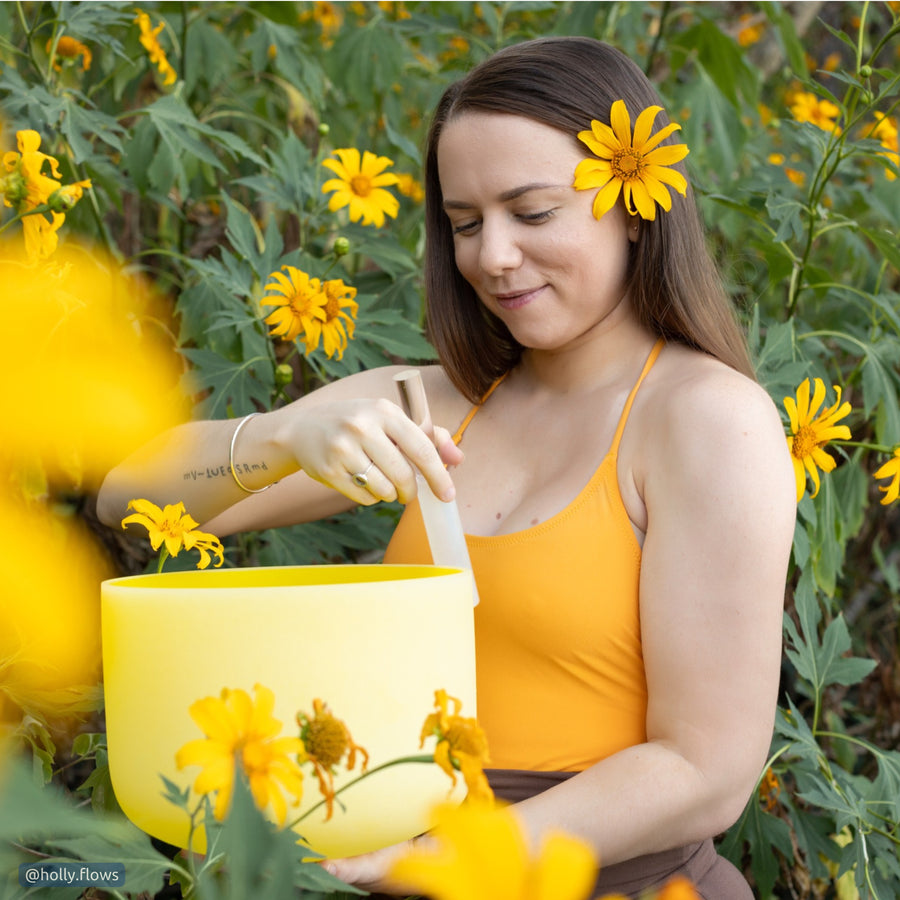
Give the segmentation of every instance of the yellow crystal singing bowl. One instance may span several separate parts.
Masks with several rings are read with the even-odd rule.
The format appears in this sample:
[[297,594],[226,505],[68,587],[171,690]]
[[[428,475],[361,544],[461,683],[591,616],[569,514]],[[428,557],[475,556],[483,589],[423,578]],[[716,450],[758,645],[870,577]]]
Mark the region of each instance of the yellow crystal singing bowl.
[[[312,713],[312,700],[320,697],[370,755],[369,767],[418,752],[421,727],[434,705],[434,690],[441,688],[463,701],[463,715],[476,716],[475,673],[471,575],[457,570],[429,566],[361,565],[257,568],[179,572],[118,578],[102,583],[102,637],[109,763],[114,792],[127,817],[142,830],[168,843],[187,847],[189,831],[188,815],[164,798],[161,774],[184,788],[192,784],[200,768],[175,769],[174,755],[183,744],[204,736],[187,712],[194,700],[219,695],[223,687],[242,688],[252,695],[257,683],[274,690],[275,717],[283,723],[282,735],[297,735],[296,712]],[[434,764],[411,763],[391,767],[347,789],[328,823],[321,807],[295,828],[315,850],[331,857],[362,853],[406,839],[426,829],[431,808],[447,798],[451,780]],[[302,805],[288,808],[289,822],[322,799],[310,767],[305,766]],[[358,775],[337,767],[336,788]],[[203,835],[195,835],[194,850],[204,851]],[[458,786],[453,798],[460,801],[465,791]]]

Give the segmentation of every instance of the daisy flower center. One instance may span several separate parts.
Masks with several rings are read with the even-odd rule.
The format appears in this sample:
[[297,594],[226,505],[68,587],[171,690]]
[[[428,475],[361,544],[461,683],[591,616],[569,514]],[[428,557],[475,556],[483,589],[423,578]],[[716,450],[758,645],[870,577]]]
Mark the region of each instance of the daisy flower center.
[[310,757],[314,757],[322,766],[329,768],[339,762],[349,747],[346,729],[340,721],[329,715],[325,715],[310,721],[304,734],[303,740]]
[[350,186],[354,194],[363,198],[368,197],[372,190],[371,178],[363,174],[357,174],[352,177],[350,181]]
[[801,426],[794,436],[792,443],[792,453],[796,459],[801,459],[810,456],[820,443],[815,430],[809,426]]
[[627,148],[617,151],[614,155],[611,162],[611,166],[615,176],[625,181],[631,181],[640,178],[642,166],[642,157],[640,153],[631,148]]

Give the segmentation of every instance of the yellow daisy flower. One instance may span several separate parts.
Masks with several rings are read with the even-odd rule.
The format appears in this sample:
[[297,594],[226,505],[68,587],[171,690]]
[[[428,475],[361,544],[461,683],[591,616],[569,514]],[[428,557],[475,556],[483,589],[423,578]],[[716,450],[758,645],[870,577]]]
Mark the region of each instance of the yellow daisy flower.
[[138,23],[140,30],[140,43],[147,51],[151,63],[156,65],[163,78],[163,84],[167,86],[173,84],[177,79],[177,74],[169,62],[166,54],[158,40],[158,36],[165,26],[165,22],[161,22],[153,29],[149,15],[137,8],[134,21]]
[[831,472],[836,466],[835,460],[822,449],[831,439],[850,439],[851,433],[848,426],[835,424],[852,410],[849,402],[841,403],[841,390],[839,386],[834,386],[837,398],[833,406],[820,410],[824,401],[826,389],[822,379],[816,377],[813,397],[810,403],[809,378],[797,388],[796,399],[789,397],[784,398],[784,405],[790,418],[791,434],[786,437],[793,463],[797,490],[797,502],[801,499],[806,488],[806,471],[812,478],[815,488],[811,496],[816,497],[820,486],[818,471]]
[[576,166],[574,186],[576,190],[599,189],[593,205],[593,216],[599,219],[612,208],[622,191],[628,212],[648,220],[655,220],[657,203],[666,211],[671,210],[671,198],[665,184],[685,195],[688,182],[681,173],[669,167],[685,158],[690,152],[685,144],[658,146],[660,142],[681,127],[673,122],[651,136],[653,122],[663,107],[651,106],[641,112],[636,121],[632,136],[630,117],[624,101],[618,100],[612,105],[609,126],[596,120],[591,121],[591,131],[578,132],[578,137],[598,158],[587,158]]
[[340,360],[349,342],[353,337],[355,328],[354,318],[358,312],[358,305],[355,300],[356,289],[343,283],[339,278],[323,282],[321,288],[326,300],[324,308],[325,320],[313,319],[306,331],[306,356],[317,348],[321,337],[324,351],[330,359],[336,355]]
[[839,135],[841,130],[835,120],[840,114],[840,107],[827,100],[821,100],[814,94],[808,92],[798,91],[791,98],[789,106],[791,113],[797,122],[808,122],[825,131],[833,132]]
[[597,863],[591,848],[580,839],[558,832],[548,835],[532,856],[518,821],[509,808],[466,803],[457,807],[441,807],[434,813],[434,829],[429,836],[391,866],[390,876],[412,892],[437,900],[494,900],[499,897],[509,900],[587,900],[596,879]]
[[[71,36],[63,35],[58,39],[55,52],[56,58],[74,60],[81,56],[81,68],[83,72],[89,70],[92,62],[92,54],[89,48],[84,44]],[[61,71],[62,65],[57,61],[53,66],[56,71]],[[46,50],[49,54],[52,47],[52,40],[47,42]]]
[[211,554],[215,554],[218,559],[216,567],[222,566],[224,559],[224,547],[215,535],[196,530],[198,524],[185,510],[184,503],[166,505],[164,509],[145,499],[134,499],[129,502],[128,507],[136,512],[122,520],[122,527],[127,528],[128,524],[135,523],[147,528],[150,542],[153,549],[158,550],[163,543],[169,556],[177,556],[181,549],[199,551],[201,557],[196,568],[205,569],[211,561]]
[[397,175],[383,171],[394,162],[388,158],[376,155],[366,150],[361,159],[359,150],[351,148],[334,150],[340,161],[326,158],[321,164],[334,172],[337,177],[327,180],[322,187],[322,193],[334,192],[329,202],[329,209],[333,212],[349,205],[349,217],[352,222],[362,221],[363,225],[373,224],[377,227],[384,225],[385,215],[396,218],[399,208],[399,200],[384,188],[398,183]]
[[319,329],[327,319],[326,307],[328,300],[319,280],[292,266],[283,266],[283,272],[271,272],[265,290],[271,292],[264,295],[260,305],[278,307],[263,320],[271,327],[268,335],[280,337],[283,341],[294,341],[302,332],[307,345],[307,355],[313,348],[308,337],[316,322]]
[[313,702],[314,716],[310,717],[302,713],[298,714],[298,723],[301,728],[300,738],[304,746],[307,759],[313,766],[319,781],[319,788],[325,799],[326,807],[326,822],[332,817],[335,794],[333,777],[335,766],[347,755],[346,769],[350,771],[355,767],[357,751],[362,755],[361,771],[365,773],[369,756],[365,749],[355,743],[345,723],[334,716],[322,700],[316,698]]
[[421,183],[415,179],[413,175],[409,173],[397,173],[397,189],[402,195],[407,197],[416,203],[421,203],[424,199],[424,189]]
[[[428,738],[434,736],[437,741],[433,760],[449,775],[454,787],[457,781],[454,769],[460,769],[468,789],[468,799],[484,802],[493,802],[493,793],[483,772],[483,765],[489,761],[487,742],[483,731],[474,718],[464,718],[459,715],[461,701],[448,695],[444,689],[435,691],[435,711],[426,718],[420,736],[420,748]],[[448,713],[448,704],[453,701],[453,713]]]
[[[58,232],[65,220],[65,216],[61,209],[49,212],[50,218],[43,214],[37,213],[29,215],[29,211],[48,203],[51,197],[62,188],[58,160],[40,150],[41,137],[38,132],[30,129],[17,132],[18,152],[10,151],[3,155],[3,168],[6,174],[0,183],[6,206],[14,208],[18,214],[25,214],[22,223],[27,256],[33,261],[46,259],[55,252],[58,244]],[[82,187],[90,187],[89,181],[67,186],[80,197]],[[45,174],[44,165],[49,164],[50,175]]]
[[292,805],[299,804],[302,794],[302,773],[298,764],[305,760],[305,749],[299,737],[277,737],[281,731],[281,722],[272,716],[275,699],[272,690],[258,684],[254,686],[255,701],[242,689],[223,689],[220,697],[206,697],[192,704],[189,710],[191,717],[207,737],[189,742],[178,750],[175,759],[179,769],[195,765],[203,767],[192,786],[200,795],[215,792],[214,815],[221,822],[226,816],[233,792],[236,765],[241,767],[248,780],[251,793],[258,808],[263,811],[272,806],[278,824],[283,826],[288,815],[283,790],[294,797]]
[[313,4],[312,17],[321,27],[323,38],[328,41],[330,46],[331,38],[340,30],[343,20],[343,14],[338,5],[327,0],[318,0]]
[[898,500],[900,496],[900,445],[893,450],[893,458],[880,467],[874,474],[875,479],[891,478],[891,481],[885,486],[879,486],[879,490],[885,493],[885,495],[880,502],[884,506]]
[[[876,123],[871,127],[868,136],[880,141],[885,150],[881,155],[896,167],[900,167],[900,144],[898,144],[898,129],[897,120],[880,112],[875,112]],[[894,180],[898,177],[892,169],[885,168],[885,174],[889,180]]]

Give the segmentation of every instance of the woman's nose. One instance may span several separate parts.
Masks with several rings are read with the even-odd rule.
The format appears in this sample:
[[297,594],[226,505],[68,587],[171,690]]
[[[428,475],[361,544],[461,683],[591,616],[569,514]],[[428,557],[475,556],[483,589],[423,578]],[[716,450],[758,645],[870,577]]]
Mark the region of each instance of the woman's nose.
[[521,250],[511,228],[505,223],[483,221],[481,232],[481,244],[479,250],[479,263],[482,270],[488,275],[495,276],[501,275],[505,271],[516,268],[521,264],[522,256]]

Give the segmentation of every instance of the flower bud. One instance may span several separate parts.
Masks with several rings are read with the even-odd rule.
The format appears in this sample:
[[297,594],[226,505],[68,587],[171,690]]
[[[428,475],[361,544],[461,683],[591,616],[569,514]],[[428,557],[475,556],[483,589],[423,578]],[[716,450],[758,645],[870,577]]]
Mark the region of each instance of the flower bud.
[[64,213],[71,209],[82,197],[84,187],[90,187],[90,181],[83,181],[59,187],[48,196],[47,203],[52,211],[58,213]]
[[867,79],[871,77],[873,73],[872,67],[868,65],[862,65],[859,70],[859,76],[864,79]]
[[326,123],[323,122],[318,125],[318,134],[323,137],[328,135],[330,132],[330,126]]
[[4,199],[7,205],[18,211],[21,205],[27,197],[27,181],[19,169],[15,169],[4,177],[0,177],[0,194]]
[[275,367],[275,382],[277,386],[282,387],[290,384],[293,380],[293,369],[288,363],[282,363]]
[[340,236],[335,239],[333,246],[333,252],[335,257],[339,258],[346,255],[350,250],[350,243],[349,239],[343,236]]

